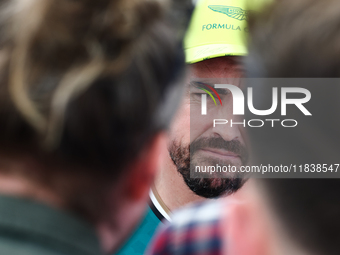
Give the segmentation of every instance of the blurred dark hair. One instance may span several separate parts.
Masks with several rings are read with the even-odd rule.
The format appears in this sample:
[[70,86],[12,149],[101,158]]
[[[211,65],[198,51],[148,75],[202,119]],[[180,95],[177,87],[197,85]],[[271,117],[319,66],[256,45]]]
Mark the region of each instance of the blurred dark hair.
[[[126,165],[134,160],[140,151],[156,132],[166,128],[174,112],[176,105],[170,96],[177,92],[177,99],[180,86],[176,85],[184,67],[184,58],[181,42],[182,35],[175,32],[175,28],[169,20],[169,5],[167,1],[148,0],[84,0],[80,1],[62,0],[27,0],[1,1],[0,20],[0,164],[4,159],[26,157],[33,158],[46,167],[38,173],[21,173],[27,178],[34,178],[65,196],[75,211],[88,210],[89,203],[96,210],[97,203],[101,203],[94,194],[105,188],[106,184],[118,179]],[[56,183],[54,176],[62,174],[70,177],[63,180],[76,180],[90,186],[78,188],[76,184]]]
[[[286,0],[277,2],[250,23],[250,51],[246,64],[249,77],[340,77],[340,2],[335,0],[318,1],[314,0]],[[340,181],[336,179],[262,179],[258,182],[263,185],[271,203],[290,239],[311,253],[316,254],[339,254],[340,248]],[[340,118],[338,109],[340,109],[340,88],[337,83],[324,89],[317,90],[319,100],[313,100],[309,102],[308,108],[314,115],[310,118],[301,118],[297,115],[292,116],[299,120],[298,127],[289,129],[265,127],[257,129],[252,128],[248,129],[257,163],[265,162],[274,165],[287,165],[299,163],[321,163],[330,164],[339,163],[340,147]],[[261,105],[267,105],[271,103],[271,98],[265,99],[261,97]],[[280,113],[274,113],[271,118],[280,120]],[[259,95],[263,92],[260,88]],[[327,113],[333,112],[331,116]]]
[[284,1],[279,1],[273,5],[269,6],[261,15],[257,15],[249,21],[250,33],[250,49],[248,61],[248,75],[251,77],[340,77],[340,57],[340,36],[339,32],[340,22],[339,16],[340,2],[333,0],[318,1],[318,0],[288,0]]

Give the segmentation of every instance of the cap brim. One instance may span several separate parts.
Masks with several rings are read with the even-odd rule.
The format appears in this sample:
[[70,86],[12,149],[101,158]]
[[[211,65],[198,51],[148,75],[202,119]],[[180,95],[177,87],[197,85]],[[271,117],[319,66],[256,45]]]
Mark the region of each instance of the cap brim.
[[228,56],[243,56],[247,55],[247,49],[246,47],[242,45],[226,44],[210,44],[208,45],[203,45],[185,49],[186,63],[190,64],[217,57]]

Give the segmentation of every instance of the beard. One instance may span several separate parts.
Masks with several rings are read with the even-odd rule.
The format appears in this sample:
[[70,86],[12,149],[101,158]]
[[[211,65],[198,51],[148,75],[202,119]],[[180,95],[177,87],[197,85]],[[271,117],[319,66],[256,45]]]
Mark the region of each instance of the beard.
[[[226,141],[220,137],[215,138],[201,138],[196,140],[189,145],[183,147],[181,143],[174,142],[170,145],[169,150],[170,156],[178,171],[182,176],[187,186],[197,195],[206,198],[216,198],[224,195],[228,195],[233,193],[243,186],[246,180],[245,175],[236,171],[235,173],[225,173],[219,176],[219,178],[215,175],[201,173],[197,174],[195,170],[197,166],[233,166],[238,168],[242,165],[246,164],[248,160],[248,154],[246,149],[238,140]],[[222,149],[236,154],[239,156],[241,163],[239,164],[224,160],[210,157],[199,157],[198,153],[199,149],[209,148]]]

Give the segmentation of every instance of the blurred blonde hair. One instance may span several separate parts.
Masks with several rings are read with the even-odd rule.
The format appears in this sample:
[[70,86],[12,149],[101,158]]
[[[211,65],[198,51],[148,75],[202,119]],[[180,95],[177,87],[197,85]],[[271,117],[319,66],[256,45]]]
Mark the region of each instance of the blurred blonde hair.
[[[107,74],[117,74],[123,71],[131,59],[131,50],[134,40],[148,24],[159,18],[165,5],[166,1],[138,0],[98,0],[94,1],[86,0],[80,1],[58,0],[14,0],[12,1],[3,1],[0,17],[0,27],[2,27],[2,41],[1,58],[2,70],[8,63],[8,92],[14,106],[28,123],[43,137],[43,143],[49,147],[54,147],[60,138],[66,106],[75,97],[87,89],[99,76]],[[51,79],[57,82],[50,88],[46,88],[45,82],[52,83]],[[113,45],[117,50],[112,52]]]

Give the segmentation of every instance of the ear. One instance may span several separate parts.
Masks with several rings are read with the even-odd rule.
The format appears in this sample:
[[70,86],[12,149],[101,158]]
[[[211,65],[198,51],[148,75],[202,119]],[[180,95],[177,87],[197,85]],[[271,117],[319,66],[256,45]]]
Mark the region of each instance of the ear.
[[129,168],[128,171],[130,171],[129,177],[126,183],[125,193],[131,200],[136,201],[140,200],[148,194],[150,187],[153,183],[157,170],[159,169],[160,157],[162,150],[166,149],[166,140],[167,136],[165,132],[160,132],[151,139],[149,143],[145,146]]
[[245,200],[241,202],[226,204],[225,210],[226,214],[223,218],[223,238],[224,243],[223,254],[234,255],[262,255],[269,254],[269,238],[266,220],[258,207],[248,200]]

